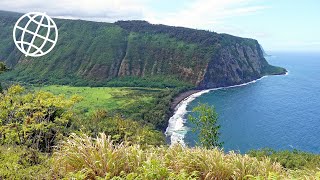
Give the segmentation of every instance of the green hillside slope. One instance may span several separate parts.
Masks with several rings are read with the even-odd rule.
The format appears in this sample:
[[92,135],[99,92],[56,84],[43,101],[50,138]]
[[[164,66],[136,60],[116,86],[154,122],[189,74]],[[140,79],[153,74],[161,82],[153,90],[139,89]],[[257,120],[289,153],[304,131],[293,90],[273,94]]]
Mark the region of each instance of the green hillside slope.
[[19,52],[13,43],[12,36],[13,26],[20,15],[1,11],[0,16],[0,61],[4,61],[13,70],[3,75],[1,79],[34,83],[81,85],[117,85],[114,80],[133,81],[125,77],[143,78],[148,82],[167,80],[166,86],[174,85],[178,82],[188,84],[202,88],[209,88],[239,84],[253,80],[267,74],[285,74],[285,69],[270,66],[264,58],[260,46],[256,40],[242,38],[206,31],[160,25],[153,25],[143,21],[122,21],[114,23],[105,23],[76,20],[67,20],[55,19],[59,32],[59,37],[57,45],[48,55],[38,58],[26,57]]

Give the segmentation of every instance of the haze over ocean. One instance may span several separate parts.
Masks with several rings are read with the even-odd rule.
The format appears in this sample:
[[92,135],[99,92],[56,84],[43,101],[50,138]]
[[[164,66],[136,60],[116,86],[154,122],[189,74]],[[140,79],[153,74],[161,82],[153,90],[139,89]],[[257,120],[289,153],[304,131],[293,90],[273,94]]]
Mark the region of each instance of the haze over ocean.
[[[201,96],[192,101],[187,108],[188,112],[200,102],[215,106],[218,113],[221,126],[221,139],[224,143],[224,148],[226,151],[233,150],[244,153],[251,149],[257,149],[267,147],[275,149],[296,149],[316,153],[320,153],[320,140],[318,137],[320,129],[320,53],[281,53],[277,52],[267,59],[270,64],[280,66],[286,68],[290,73],[286,76],[270,76],[247,86],[212,91]],[[190,145],[195,145],[196,135],[189,130],[185,137],[185,142]],[[188,122],[184,125],[190,127],[193,125]]]

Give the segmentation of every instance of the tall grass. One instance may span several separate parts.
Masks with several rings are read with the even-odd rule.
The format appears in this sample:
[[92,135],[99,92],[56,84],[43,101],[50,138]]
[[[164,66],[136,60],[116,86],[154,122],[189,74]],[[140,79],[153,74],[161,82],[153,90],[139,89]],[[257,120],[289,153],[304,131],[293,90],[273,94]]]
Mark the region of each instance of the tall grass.
[[124,144],[114,145],[109,136],[108,138],[105,134],[101,134],[98,138],[94,140],[89,137],[85,135],[78,136],[74,134],[72,134],[69,139],[61,143],[59,151],[54,154],[55,160],[54,169],[59,175],[63,175],[74,172],[81,172],[87,176],[87,178],[93,179],[97,176],[101,177],[110,176],[118,176],[122,173],[128,173],[136,171],[139,166],[141,162],[145,161],[145,156],[142,149],[138,145],[128,146]]
[[274,179],[289,179],[299,177],[306,179],[316,179],[317,172],[298,171],[286,171],[280,164],[272,162],[269,158],[259,159],[245,155],[241,155],[233,152],[225,153],[219,149],[185,148],[178,145],[170,148],[166,147],[153,147],[143,148],[138,145],[130,145],[125,143],[119,144],[115,144],[104,133],[95,139],[91,138],[85,135],[78,135],[72,134],[69,138],[60,144],[53,156],[54,161],[54,165],[53,169],[55,178],[68,178],[77,177],[81,179],[95,179],[104,178],[109,179],[113,178],[124,179]]

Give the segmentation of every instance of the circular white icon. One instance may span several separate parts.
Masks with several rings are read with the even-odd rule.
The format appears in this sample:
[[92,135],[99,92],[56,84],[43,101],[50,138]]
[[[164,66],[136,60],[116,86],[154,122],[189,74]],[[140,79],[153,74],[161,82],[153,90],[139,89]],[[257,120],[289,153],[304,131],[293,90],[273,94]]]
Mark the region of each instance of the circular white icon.
[[19,18],[14,27],[13,34],[13,38],[16,45],[19,50],[27,56],[35,57],[39,57],[45,55],[51,51],[57,43],[58,37],[58,31],[57,27],[55,23],[49,16],[44,13],[35,12],[31,12],[26,14]]

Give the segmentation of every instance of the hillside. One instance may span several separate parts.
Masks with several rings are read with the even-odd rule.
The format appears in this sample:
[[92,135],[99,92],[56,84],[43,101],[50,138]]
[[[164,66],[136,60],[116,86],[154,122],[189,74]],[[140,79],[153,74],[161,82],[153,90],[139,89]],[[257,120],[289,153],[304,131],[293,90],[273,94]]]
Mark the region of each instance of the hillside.
[[[125,86],[127,82],[132,82],[132,78],[137,79],[143,79],[147,82],[167,80],[163,85],[168,86],[183,83],[201,88],[209,88],[239,84],[253,80],[269,74],[284,74],[286,69],[270,66],[264,58],[262,50],[256,40],[237,37],[225,34],[220,34],[213,32],[161,25],[153,25],[143,21],[121,21],[114,23],[91,22],[79,20],[70,20],[54,19],[59,29],[59,39],[56,47],[48,55],[38,58],[26,57],[19,52],[12,41],[12,31],[19,14],[0,11],[0,61],[4,61],[13,70],[0,78],[4,80],[23,81],[33,83],[56,84],[65,84],[81,86],[92,85],[99,85]],[[130,87],[136,85],[131,83]]]
[[[194,147],[194,148],[178,146],[171,147],[163,146],[164,140],[163,135],[145,123],[124,118],[118,115],[114,116],[103,110],[99,110],[91,116],[82,117],[74,108],[81,99],[79,96],[66,97],[62,95],[54,95],[50,92],[42,91],[29,92],[20,86],[13,86],[0,94],[0,151],[0,179],[184,179],[319,179],[320,175],[319,170],[320,155],[296,151],[275,151],[268,149],[260,151],[252,151],[244,155],[233,152],[225,152],[217,148]],[[49,89],[55,91],[52,87],[45,87]]]

